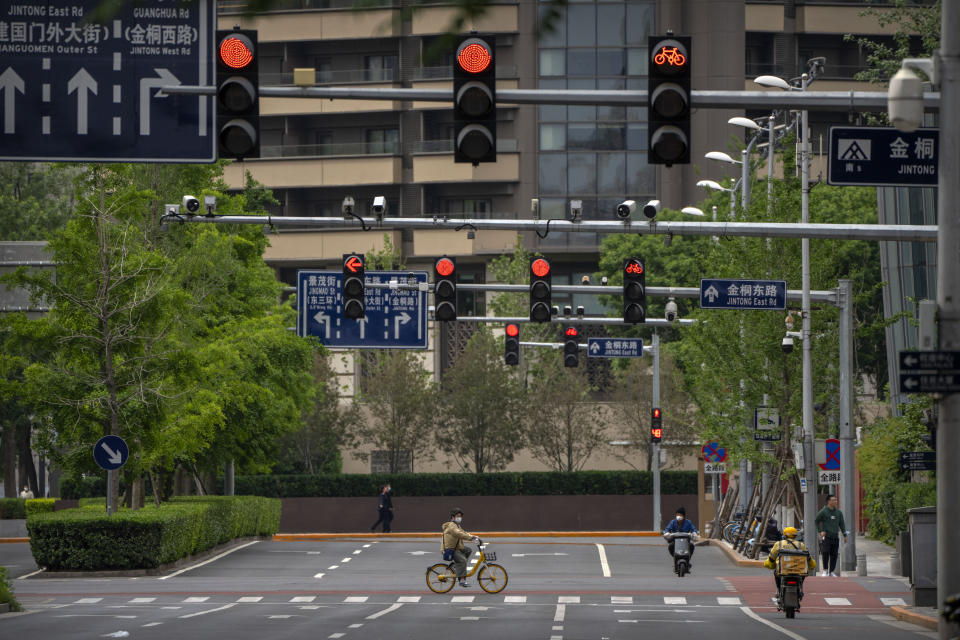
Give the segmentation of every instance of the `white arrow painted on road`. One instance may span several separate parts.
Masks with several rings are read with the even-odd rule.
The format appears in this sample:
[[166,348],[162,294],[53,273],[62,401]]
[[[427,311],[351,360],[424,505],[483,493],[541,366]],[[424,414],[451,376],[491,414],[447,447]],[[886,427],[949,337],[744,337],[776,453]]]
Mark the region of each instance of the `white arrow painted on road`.
[[4,91],[4,134],[15,134],[15,92],[19,91],[21,94],[25,92],[25,87],[23,79],[9,66],[0,76],[0,91]]
[[566,556],[570,554],[559,552],[554,553],[513,553],[511,557],[539,556]]
[[[150,135],[151,126],[150,117],[150,93],[152,89],[164,86],[176,86],[182,84],[167,68],[154,68],[159,77],[145,77],[140,80],[140,135]],[[161,91],[158,91],[152,96],[164,98],[168,96]]]
[[101,447],[106,451],[109,457],[109,463],[118,465],[123,462],[123,458],[119,451],[114,451],[105,443],[101,443]]
[[395,330],[394,333],[394,339],[399,339],[400,325],[408,323],[412,318],[407,312],[402,312],[401,316],[395,316],[394,319]]
[[717,289],[712,285],[703,293],[708,298],[709,302],[713,303],[718,296],[719,298],[719,293]]
[[88,132],[88,118],[89,110],[88,99],[89,97],[88,92],[97,95],[97,89],[98,85],[95,79],[87,72],[85,68],[81,67],[79,71],[71,78],[67,85],[68,91],[68,95],[77,92],[77,135],[86,135]]
[[329,340],[330,338],[331,327],[330,316],[326,315],[322,311],[317,313],[314,317],[314,319],[318,324],[325,325],[326,329],[325,334],[326,339]]

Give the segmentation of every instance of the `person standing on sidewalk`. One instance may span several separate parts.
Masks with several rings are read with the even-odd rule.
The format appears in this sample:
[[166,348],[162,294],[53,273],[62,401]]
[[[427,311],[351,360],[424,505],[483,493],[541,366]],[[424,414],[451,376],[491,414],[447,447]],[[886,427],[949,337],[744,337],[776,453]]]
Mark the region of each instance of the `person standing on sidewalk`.
[[383,523],[383,533],[387,533],[391,532],[391,524],[393,517],[391,494],[391,487],[390,483],[386,483],[382,488],[379,496],[378,507],[378,519],[371,527],[371,532],[375,531],[377,526]]
[[847,533],[842,512],[837,508],[838,500],[836,494],[829,494],[825,507],[816,514],[815,521],[816,527],[821,539],[821,548],[823,576],[837,577],[835,571],[838,559],[839,545],[839,538],[842,534],[845,544],[847,540]]

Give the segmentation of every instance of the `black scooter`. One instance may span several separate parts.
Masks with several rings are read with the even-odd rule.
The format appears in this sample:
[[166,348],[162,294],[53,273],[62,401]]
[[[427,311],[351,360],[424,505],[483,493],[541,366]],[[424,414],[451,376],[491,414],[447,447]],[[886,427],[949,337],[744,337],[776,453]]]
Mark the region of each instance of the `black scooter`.
[[664,536],[668,541],[672,540],[674,543],[674,571],[681,578],[689,572],[690,562],[692,551],[692,534],[685,532],[678,532],[676,533],[669,533]]
[[778,611],[784,611],[786,618],[794,618],[796,612],[800,607],[800,602],[802,598],[802,582],[806,575],[807,561],[810,553],[806,550],[791,551],[781,548],[777,558],[779,566],[780,586],[777,598]]

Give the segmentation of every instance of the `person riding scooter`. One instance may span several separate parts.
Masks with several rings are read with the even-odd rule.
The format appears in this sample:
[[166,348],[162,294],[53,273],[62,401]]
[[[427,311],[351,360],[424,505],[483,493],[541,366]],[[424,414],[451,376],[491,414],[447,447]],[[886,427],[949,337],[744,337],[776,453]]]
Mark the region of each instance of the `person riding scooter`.
[[[778,596],[781,584],[780,565],[777,560],[781,550],[798,551],[805,551],[806,548],[803,542],[796,540],[799,531],[794,527],[789,526],[784,528],[783,533],[784,539],[777,542],[772,546],[768,558],[764,561],[763,566],[774,571],[774,576]],[[807,570],[812,571],[816,569],[817,565],[816,560],[811,556],[807,556]],[[801,601],[803,596],[802,584],[805,576],[800,575],[800,590],[799,597]]]
[[[698,535],[698,531],[690,521],[685,518],[686,514],[684,506],[679,506],[675,513],[675,519],[670,521],[663,533],[664,536],[674,533],[689,533],[694,535]],[[669,539],[668,546],[668,551],[672,557],[674,556],[675,542],[673,539]],[[692,566],[692,558],[695,548],[691,543],[690,548],[690,555],[691,561],[690,566]]]

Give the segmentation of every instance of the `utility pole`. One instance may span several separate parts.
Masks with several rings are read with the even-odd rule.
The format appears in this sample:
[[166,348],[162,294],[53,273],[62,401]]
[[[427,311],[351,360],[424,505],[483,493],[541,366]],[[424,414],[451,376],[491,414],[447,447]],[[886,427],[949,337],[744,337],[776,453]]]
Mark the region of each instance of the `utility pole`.
[[[662,526],[661,513],[660,472],[660,442],[652,442],[652,458],[651,467],[653,479],[653,531],[661,531]],[[652,339],[653,370],[652,389],[652,407],[660,407],[660,345],[658,332],[654,331]]]
[[855,513],[855,494],[854,489],[856,469],[854,462],[854,441],[852,411],[852,304],[852,282],[848,279],[840,279],[838,290],[838,301],[840,305],[839,320],[839,423],[840,457],[843,466],[840,487],[840,506],[846,513],[845,523],[850,533],[843,546],[841,565],[842,570],[851,571],[856,570],[856,549],[857,519]]

